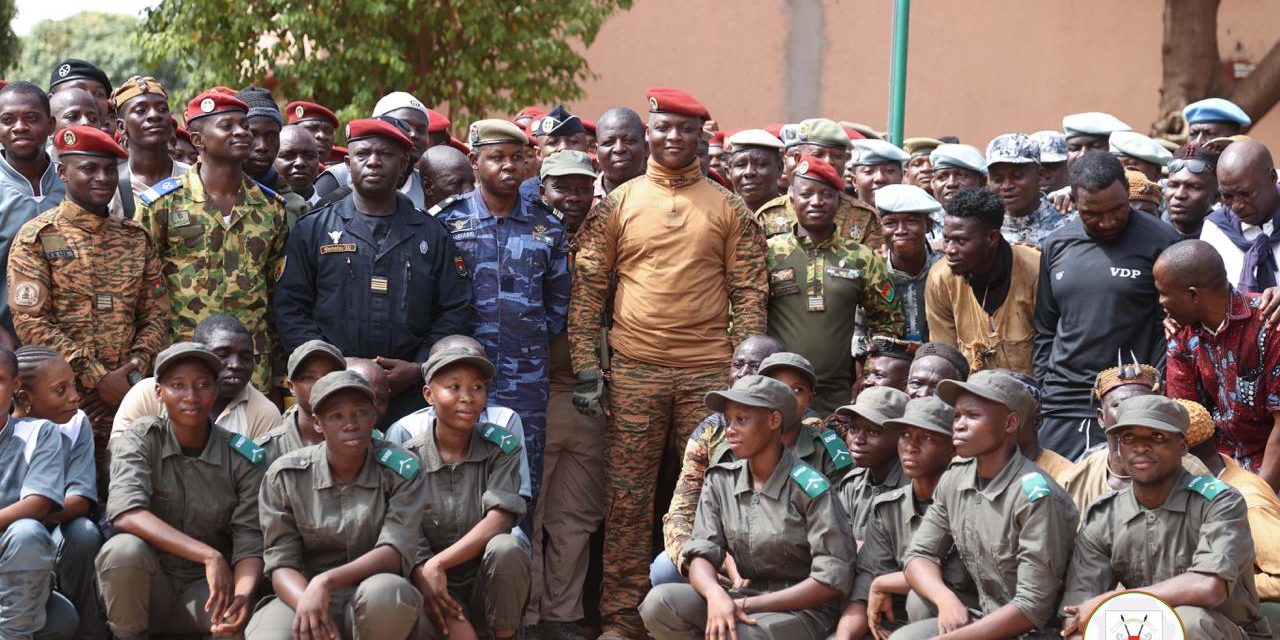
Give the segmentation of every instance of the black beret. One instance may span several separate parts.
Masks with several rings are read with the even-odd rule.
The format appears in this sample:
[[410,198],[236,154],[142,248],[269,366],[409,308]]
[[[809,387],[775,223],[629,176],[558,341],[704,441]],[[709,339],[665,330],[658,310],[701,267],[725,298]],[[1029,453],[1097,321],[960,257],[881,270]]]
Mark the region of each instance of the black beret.
[[72,58],[68,58],[59,63],[51,72],[49,87],[50,91],[57,85],[69,81],[87,78],[98,82],[103,85],[108,94],[112,93],[113,87],[107,75],[95,65],[87,61]]

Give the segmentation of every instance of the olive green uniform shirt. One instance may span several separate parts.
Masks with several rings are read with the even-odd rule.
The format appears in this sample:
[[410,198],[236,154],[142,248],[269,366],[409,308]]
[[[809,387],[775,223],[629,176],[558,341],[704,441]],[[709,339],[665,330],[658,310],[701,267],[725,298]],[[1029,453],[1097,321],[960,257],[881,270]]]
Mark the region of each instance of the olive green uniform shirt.
[[1064,578],[1071,555],[1077,515],[1069,494],[1030,461],[1015,452],[1003,469],[984,486],[978,478],[976,460],[957,462],[943,475],[935,491],[934,501],[922,520],[905,555],[906,564],[919,557],[941,567],[953,549],[958,552],[979,593],[979,611],[985,615],[1011,603],[1040,630],[1055,622]]
[[849,516],[849,521],[854,539],[861,542],[864,538],[864,531],[871,514],[872,502],[877,496],[910,484],[909,480],[904,476],[900,464],[895,464],[882,482],[876,483],[869,469],[862,467],[853,467],[837,484],[837,494]]
[[[879,218],[875,208],[847,194],[841,193],[839,205],[835,217],[838,235],[877,250],[883,246],[883,235]],[[785,233],[789,233],[798,221],[789,194],[784,194],[767,202],[756,211],[756,216],[762,227],[766,238]]]
[[[858,559],[853,589],[849,600],[867,603],[871,584],[878,577],[904,570],[907,549],[929,503],[923,503],[915,496],[913,487],[908,484],[875,497],[871,504]],[[969,607],[977,607],[977,595],[975,586],[958,554],[953,548],[946,556],[941,566],[945,584]],[[898,622],[906,622],[905,617]]]
[[1089,508],[1078,535],[1067,576],[1063,605],[1075,605],[1114,588],[1117,583],[1138,589],[1190,572],[1220,577],[1227,583],[1227,598],[1215,611],[1250,633],[1267,633],[1269,629],[1261,618],[1254,577],[1254,547],[1244,499],[1236,489],[1209,476],[1194,476],[1180,468],[1175,486],[1161,507],[1149,510],[1138,503],[1131,487],[1099,497]]
[[873,250],[850,239],[836,235],[817,245],[808,237],[797,235],[794,231],[769,238],[766,262],[769,278],[768,334],[782,341],[788,349],[807,358],[813,365],[818,381],[813,400],[814,409],[827,414],[848,402],[853,381],[853,364],[850,350],[859,306],[863,309],[864,322],[869,336],[901,337],[906,323],[887,265]]
[[401,558],[401,575],[408,575],[417,556],[422,505],[426,498],[422,473],[416,459],[402,468],[397,463],[409,454],[397,446],[373,440],[359,475],[349,485],[335,481],[327,457],[327,444],[323,443],[287,453],[271,465],[261,488],[260,511],[265,541],[264,572],[268,576],[278,568],[293,568],[309,579],[323,572],[348,563],[380,546],[392,546]]
[[[708,470],[691,537],[682,549],[680,566],[685,567],[695,557],[705,558],[718,569],[722,567],[726,553],[733,556],[740,574],[751,581],[751,588],[769,592],[785,589],[810,578],[848,594],[852,584],[856,553],[845,523],[847,517],[830,490],[830,485],[817,471],[802,462],[789,450],[784,450],[776,468],[759,492],[754,491],[747,460],[712,465]],[[834,600],[825,607],[836,607]]]
[[[259,522],[259,490],[265,469],[265,454],[248,439],[211,424],[207,444],[198,456],[185,456],[166,419],[152,416],[138,421],[121,436],[111,441],[111,478],[107,506],[107,519],[112,520],[133,509],[146,509],[170,526],[220,552],[233,565],[243,559],[263,556],[263,537]],[[204,579],[204,566],[169,553],[157,551],[162,569],[180,581]]]

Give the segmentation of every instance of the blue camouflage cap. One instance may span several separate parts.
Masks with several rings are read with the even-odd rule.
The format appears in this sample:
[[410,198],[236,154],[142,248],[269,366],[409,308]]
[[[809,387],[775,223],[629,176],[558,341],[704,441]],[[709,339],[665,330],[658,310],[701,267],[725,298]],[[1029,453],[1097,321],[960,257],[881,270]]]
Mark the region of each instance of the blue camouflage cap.
[[1051,130],[1042,130],[1031,134],[1032,139],[1036,141],[1040,148],[1040,163],[1045,164],[1050,164],[1064,162],[1068,159],[1066,138],[1062,132]]
[[1214,97],[1202,100],[1189,104],[1183,109],[1183,115],[1189,124],[1209,122],[1228,122],[1243,127],[1251,125],[1252,121],[1248,114],[1236,104],[1228,100]]
[[986,165],[989,169],[992,165],[1004,163],[1015,164],[1040,163],[1040,147],[1030,136],[1020,133],[1010,133],[998,136],[989,142],[986,154]]

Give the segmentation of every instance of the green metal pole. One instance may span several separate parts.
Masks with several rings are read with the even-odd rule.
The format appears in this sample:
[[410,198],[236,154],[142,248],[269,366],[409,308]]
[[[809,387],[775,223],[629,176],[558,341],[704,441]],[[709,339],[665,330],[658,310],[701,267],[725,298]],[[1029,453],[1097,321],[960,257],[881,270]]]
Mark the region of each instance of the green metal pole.
[[894,0],[893,38],[892,42],[891,81],[889,136],[892,143],[900,146],[903,141],[903,134],[905,105],[909,30],[910,0]]

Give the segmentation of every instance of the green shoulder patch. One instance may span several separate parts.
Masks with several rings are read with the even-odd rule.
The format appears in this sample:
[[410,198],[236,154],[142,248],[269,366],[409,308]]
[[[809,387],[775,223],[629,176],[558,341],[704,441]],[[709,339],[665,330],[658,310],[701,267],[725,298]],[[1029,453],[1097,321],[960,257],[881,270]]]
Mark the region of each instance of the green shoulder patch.
[[1188,481],[1186,488],[1200,495],[1206,499],[1211,501],[1224,491],[1230,487],[1227,484],[1215,478],[1208,476],[1195,476]]
[[420,469],[421,463],[415,456],[398,448],[387,446],[376,454],[376,459],[378,463],[390,469],[406,480],[412,479]]
[[386,440],[385,434],[381,430],[374,428],[371,433],[371,437],[373,441],[382,441]]
[[264,462],[267,456],[266,450],[241,434],[237,434],[232,437],[230,444],[231,448],[248,460],[254,465],[258,465]]
[[828,453],[835,465],[836,469],[841,470],[851,466],[853,462],[851,454],[842,438],[833,430],[829,429],[824,429],[819,432],[821,440]]
[[497,425],[490,423],[478,426],[481,431],[482,438],[500,447],[503,453],[509,455],[516,451],[520,444],[517,438],[507,430]]
[[1034,503],[1039,500],[1052,494],[1047,480],[1040,472],[1032,472],[1020,477],[1022,488],[1030,503]]
[[830,487],[828,480],[822,474],[806,464],[800,463],[793,467],[789,474],[790,478],[805,491],[810,498],[816,498],[827,492]]

